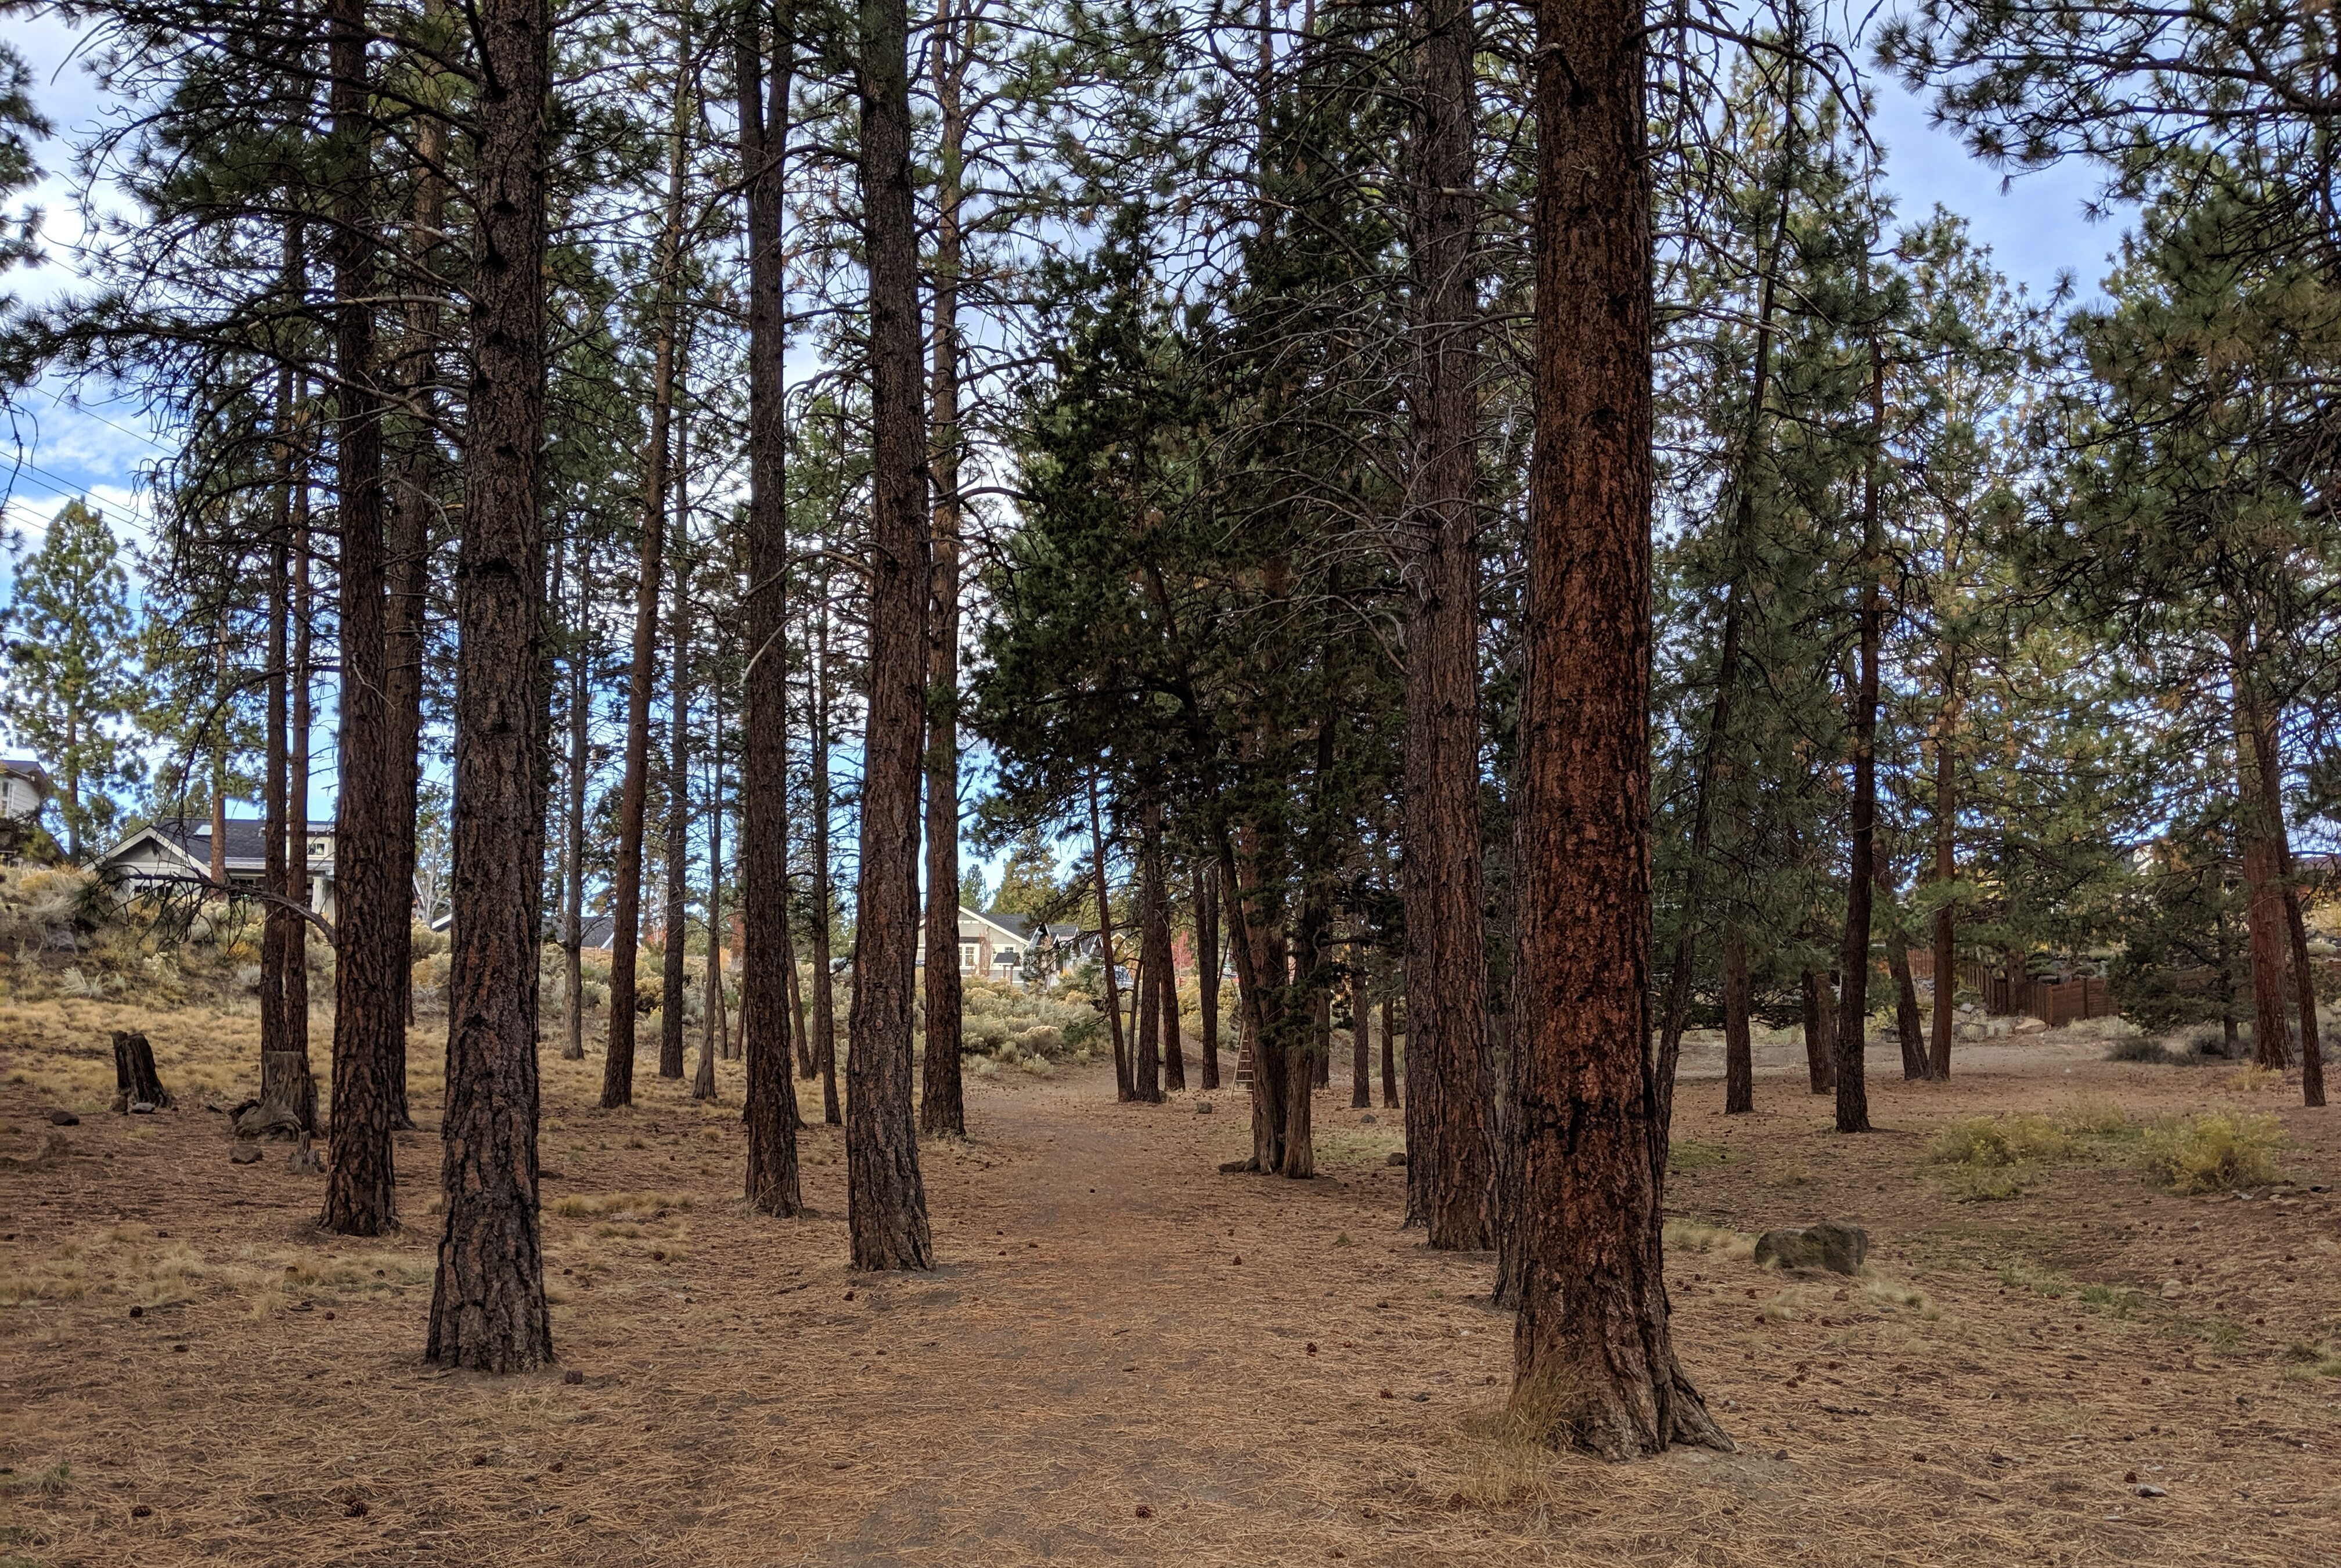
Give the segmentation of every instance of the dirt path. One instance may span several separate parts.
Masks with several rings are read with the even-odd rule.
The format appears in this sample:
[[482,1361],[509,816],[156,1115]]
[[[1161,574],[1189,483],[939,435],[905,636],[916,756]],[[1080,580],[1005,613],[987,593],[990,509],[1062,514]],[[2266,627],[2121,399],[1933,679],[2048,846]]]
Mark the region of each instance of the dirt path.
[[[593,1064],[546,1063],[547,1246],[561,1371],[508,1381],[437,1373],[417,1355],[430,1286],[436,1138],[401,1139],[404,1233],[380,1245],[319,1241],[307,1228],[318,1185],[282,1166],[231,1166],[220,1116],[85,1116],[58,1152],[0,1168],[0,1563],[2325,1563],[2341,1532],[2341,1384],[2286,1358],[2340,1333],[2341,1221],[2330,1195],[2341,1151],[2328,1123],[2294,1113],[2293,1186],[2275,1202],[2161,1198],[2115,1166],[2059,1168],[2053,1187],[2006,1205],[1950,1205],[1918,1168],[1919,1130],[1946,1116],[2094,1091],[2149,1110],[2220,1097],[2206,1070],[2113,1068],[2083,1047],[1974,1052],[1950,1089],[1878,1086],[1878,1137],[1838,1140],[1779,1062],[1760,1079],[1758,1116],[1724,1120],[1687,1084],[1674,1207],[1742,1230],[1828,1214],[1873,1228],[1877,1274],[1838,1289],[1756,1270],[1740,1242],[1692,1231],[1670,1252],[1680,1345],[1742,1450],[1619,1467],[1539,1454],[1499,1429],[1510,1325],[1483,1304],[1488,1259],[1430,1255],[1399,1227],[1398,1129],[1320,1097],[1321,1180],[1301,1185],[1216,1172],[1249,1146],[1242,1093],[1118,1107],[1104,1071],[970,1082],[971,1143],[925,1151],[940,1269],[878,1279],[845,1270],[842,1148],[832,1128],[807,1133],[809,1221],[775,1223],[740,1211],[737,1103],[709,1110],[653,1080],[633,1112],[592,1109]],[[10,1042],[31,1070],[0,1074],[0,1155],[38,1156],[53,1097],[35,1052]]]

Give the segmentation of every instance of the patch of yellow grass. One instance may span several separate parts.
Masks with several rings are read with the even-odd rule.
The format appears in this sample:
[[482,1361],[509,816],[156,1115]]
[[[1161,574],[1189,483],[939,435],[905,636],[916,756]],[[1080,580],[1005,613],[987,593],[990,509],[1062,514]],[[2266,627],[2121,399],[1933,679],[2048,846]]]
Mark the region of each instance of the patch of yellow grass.
[[2248,1064],[2222,1078],[2222,1087],[2228,1091],[2237,1093],[2255,1093],[2282,1081],[2283,1074],[2277,1069],[2256,1064]]
[[1725,1226],[1687,1218],[1666,1220],[1663,1232],[1663,1245],[1669,1253],[1711,1254],[1736,1260],[1752,1259],[1756,1237]]
[[2286,1141],[2281,1126],[2274,1116],[2212,1111],[2199,1116],[2166,1117],[2147,1131],[2145,1169],[2149,1182],[2177,1194],[2193,1195],[2266,1186],[2277,1178],[2276,1153]]

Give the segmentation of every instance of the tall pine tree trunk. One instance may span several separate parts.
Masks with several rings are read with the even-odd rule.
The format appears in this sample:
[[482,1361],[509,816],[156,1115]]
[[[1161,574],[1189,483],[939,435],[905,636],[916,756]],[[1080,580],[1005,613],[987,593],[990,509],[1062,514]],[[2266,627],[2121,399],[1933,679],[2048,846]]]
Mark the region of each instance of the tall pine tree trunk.
[[1883,360],[1874,336],[1871,342],[1871,422],[1873,448],[1864,470],[1863,531],[1859,561],[1858,664],[1850,722],[1854,747],[1848,882],[1839,964],[1842,988],[1836,1034],[1836,1129],[1841,1133],[1870,1131],[1866,1083],[1866,1050],[1872,911],[1876,885],[1876,735],[1883,610],[1879,586],[1878,464],[1884,460]]
[[2322,1107],[2326,1102],[2317,1005],[2304,921],[2283,808],[2280,739],[2281,715],[2272,701],[2255,702],[2249,715],[2255,767],[2263,787],[2265,818],[2276,846],[2302,1057],[2304,1106]]
[[1199,862],[1192,871],[1201,1059],[1201,1087],[1208,1092],[1220,1087],[1219,998],[1221,959],[1219,932],[1220,905],[1217,868]]
[[712,1101],[716,1097],[715,1060],[719,1043],[726,1037],[722,982],[724,936],[722,900],[722,723],[721,680],[710,683],[712,703],[710,751],[711,769],[708,821],[710,878],[707,908],[708,948],[704,978],[705,987],[701,1049],[692,1091],[692,1098]]
[[866,720],[853,982],[848,1028],[846,1126],[849,1225],[853,1266],[872,1270],[922,1269],[931,1266],[931,1251],[912,1113],[921,761],[925,689],[926,607],[931,584],[926,498],[928,453],[918,292],[919,247],[914,216],[908,79],[908,21],[904,0],[866,0],[858,12],[856,85],[860,104],[859,163],[867,263],[872,447]]
[[2280,1070],[2289,1066],[2289,1029],[2285,1014],[2288,951],[2279,820],[2281,779],[2265,766],[2256,739],[2260,706],[2257,675],[2251,663],[2252,634],[2247,627],[2229,640],[2236,698],[2233,723],[2238,784],[2237,819],[2246,898],[2250,964],[2254,997],[2254,1049],[2256,1065]]
[[592,633],[586,616],[589,576],[587,543],[581,533],[577,546],[577,621],[571,630],[576,640],[568,663],[568,751],[564,775],[566,807],[563,935],[566,1012],[563,1059],[583,1059],[584,998],[583,993],[583,866],[586,849],[585,824],[586,776],[589,764],[589,653]]
[[1529,571],[1520,770],[1522,819],[1540,825],[1521,870],[1516,1087],[1522,1146],[1521,1299],[1515,1341],[1514,1415],[1548,1440],[1620,1459],[1683,1442],[1730,1447],[1677,1363],[1670,1338],[1655,1176],[1661,1164],[1649,1061],[1650,524],[1653,483],[1650,181],[1646,147],[1644,15],[1629,0],[1539,0],[1535,96],[1539,139],[1536,209],[1536,436],[1529,498]]
[[814,680],[812,787],[814,915],[812,958],[813,1053],[822,1085],[824,1125],[840,1126],[843,1117],[837,1086],[834,997],[831,935],[835,908],[832,877],[828,641],[829,620],[828,585],[824,578],[820,617],[816,623],[818,672]]
[[334,0],[327,14],[333,134],[341,153],[333,233],[337,475],[341,546],[340,754],[335,858],[338,905],[330,1166],[321,1226],[339,1234],[380,1235],[395,1226],[392,1130],[401,1111],[407,974],[402,964],[410,899],[409,873],[401,861],[399,734],[389,706],[381,424],[374,362],[375,255],[369,203],[372,177],[365,8],[361,0]]
[[925,1056],[919,1129],[926,1136],[966,1136],[961,1058],[962,1017],[958,947],[958,666],[961,502],[960,354],[956,305],[961,256],[961,158],[967,124],[961,97],[970,41],[957,0],[940,0],[931,49],[940,124],[932,327],[932,561],[926,711]]
[[1370,1002],[1363,940],[1354,943],[1357,958],[1350,974],[1351,1048],[1351,1108],[1367,1108],[1372,1105],[1370,1076]]
[[553,1358],[543,1279],[539,1203],[537,1032],[544,801],[543,743],[548,697],[544,641],[545,551],[541,510],[546,364],[544,148],[551,21],[544,0],[482,0],[475,12],[485,84],[473,109],[475,204],[464,513],[456,571],[457,663],[454,720],[453,913],[442,1188],[444,1218],[425,1357],[441,1365],[502,1373],[531,1371]]
[[1167,1091],[1183,1092],[1187,1087],[1170,912],[1168,872],[1164,850],[1159,839],[1155,849],[1158,901],[1153,913],[1158,931],[1157,948],[1160,955],[1160,976],[1156,995],[1161,1013],[1161,1036],[1162,1044],[1163,1086]]
[[1395,997],[1386,993],[1381,1003],[1381,1049],[1380,1068],[1382,1104],[1385,1108],[1400,1108],[1401,1099],[1396,1059]]
[[1486,961],[1482,939],[1478,695],[1478,527],[1474,510],[1479,321],[1474,252],[1474,9],[1471,0],[1419,0],[1414,81],[1420,103],[1412,223],[1415,358],[1410,427],[1403,816],[1406,987],[1410,1003],[1407,1224],[1422,1226],[1432,1247],[1477,1249],[1493,1244],[1493,1152],[1489,1144]]
[[788,561],[782,356],[785,323],[782,243],[782,202],[796,41],[793,3],[784,5],[775,34],[767,101],[762,34],[752,11],[740,16],[736,55],[742,166],[745,170],[750,340],[746,638],[740,859],[744,944],[741,1007],[746,1085],[747,1199],[761,1212],[788,1216],[802,1214],[796,1104],[788,1025],[787,979],[793,949],[788,929],[785,598]]
[[[691,616],[686,513],[678,482],[670,639],[672,651],[666,845],[666,877],[659,1077],[678,1079],[683,1075],[689,880],[690,779]],[[685,449],[682,434],[678,432],[678,453]]]
[[656,262],[658,302],[651,416],[637,576],[616,865],[613,876],[613,917],[607,1045],[602,1104],[604,1109],[632,1104],[636,1036],[638,968],[649,759],[650,712],[654,678],[658,613],[670,484],[671,434],[679,362],[679,299],[683,221],[683,127],[687,43],[679,31],[664,215]]

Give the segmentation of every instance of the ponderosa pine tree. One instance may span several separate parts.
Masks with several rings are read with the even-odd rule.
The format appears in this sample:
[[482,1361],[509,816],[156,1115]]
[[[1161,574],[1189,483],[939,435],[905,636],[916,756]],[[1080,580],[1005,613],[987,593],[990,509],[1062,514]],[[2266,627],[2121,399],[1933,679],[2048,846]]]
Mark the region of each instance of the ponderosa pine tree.
[[541,477],[546,380],[545,203],[552,17],[543,0],[485,0],[476,10],[481,87],[470,113],[474,190],[470,325],[472,364],[465,422],[464,519],[457,565],[453,912],[442,1191],[444,1216],[425,1357],[443,1365],[500,1373],[530,1371],[553,1359],[543,1281],[539,1207],[537,1032],[544,809],[544,548]]
[[792,948],[788,934],[785,605],[788,558],[786,457],[782,360],[785,325],[782,210],[791,94],[798,48],[795,6],[790,3],[772,20],[770,71],[766,72],[764,20],[753,10],[742,10],[735,36],[741,166],[745,191],[749,313],[749,493],[743,629],[747,653],[742,729],[741,878],[742,922],[742,1033],[746,1072],[747,1199],[758,1211],[786,1216],[802,1214],[797,1136],[798,1123],[788,1023],[787,983]]
[[1643,11],[1629,0],[1542,1],[1538,9],[1537,433],[1530,489],[1530,612],[1521,744],[1521,813],[1539,831],[1521,874],[1516,1088],[1522,1149],[1522,1286],[1511,1408],[1530,1431],[1557,1443],[1621,1459],[1683,1443],[1730,1448],[1678,1364],[1671,1343],[1654,1176],[1666,1151],[1654,1144],[1652,1087],[1644,1056],[1648,1015],[1651,436],[1651,240]]
[[903,0],[869,0],[859,12],[854,69],[860,113],[858,159],[867,257],[872,501],[868,551],[868,643],[860,868],[856,901],[853,989],[849,1016],[846,1112],[849,1218],[854,1266],[873,1270],[930,1267],[931,1253],[911,1107],[918,919],[919,788],[925,688],[926,610],[931,580],[927,499],[928,449],[912,184],[907,10]]
[[321,1226],[340,1234],[378,1236],[395,1226],[393,1128],[402,1117],[408,973],[399,961],[406,949],[412,881],[399,799],[407,765],[395,754],[402,735],[391,710],[382,418],[374,316],[379,255],[371,219],[373,149],[377,129],[369,106],[368,26],[364,0],[334,0],[324,15],[332,77],[329,97],[335,159],[332,235],[336,481],[340,546],[340,724],[335,858],[337,918],[330,1164]]

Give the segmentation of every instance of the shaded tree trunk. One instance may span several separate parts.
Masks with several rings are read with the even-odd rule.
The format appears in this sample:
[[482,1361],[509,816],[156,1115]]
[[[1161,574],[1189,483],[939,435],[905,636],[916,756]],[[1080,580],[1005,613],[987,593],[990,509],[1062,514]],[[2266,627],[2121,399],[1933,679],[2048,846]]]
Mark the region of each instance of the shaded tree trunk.
[[1753,1085],[1750,981],[1745,937],[1737,923],[1726,925],[1721,942],[1722,976],[1721,986],[1725,1043],[1726,1115],[1753,1112]]
[[842,1109],[837,1087],[833,982],[831,943],[832,924],[835,910],[831,869],[831,846],[828,704],[828,589],[824,579],[823,600],[816,629],[820,672],[814,690],[814,726],[812,790],[814,903],[812,968],[812,1004],[813,1051],[822,1079],[824,1125],[842,1126]]
[[577,642],[570,656],[568,704],[569,742],[566,773],[567,812],[563,952],[567,1007],[566,1037],[562,1054],[564,1059],[578,1060],[584,1057],[583,1039],[583,951],[586,775],[590,761],[588,669],[592,633],[584,614],[590,579],[587,545],[583,534],[579,536],[577,567],[578,622],[572,630]]
[[637,979],[649,759],[649,735],[669,491],[672,412],[678,375],[678,279],[682,237],[682,169],[683,47],[677,47],[674,128],[671,134],[664,219],[656,260],[659,301],[627,708],[619,831],[613,893],[613,922],[603,1107],[632,1105],[637,1014]]
[[932,576],[927,683],[925,994],[926,1043],[920,1120],[921,1135],[965,1136],[961,989],[958,958],[959,820],[958,769],[960,533],[961,525],[959,342],[956,307],[961,256],[961,159],[966,126],[962,95],[971,21],[960,14],[954,0],[940,0],[931,49],[940,124],[932,326]]
[[1482,939],[1478,697],[1478,526],[1474,510],[1479,323],[1474,253],[1474,7],[1470,0],[1418,0],[1413,74],[1419,101],[1412,224],[1416,392],[1410,400],[1409,534],[1403,816],[1406,988],[1409,999],[1407,1224],[1422,1226],[1432,1247],[1476,1249],[1492,1245],[1494,1153],[1489,1144],[1486,961]]
[[1367,1108],[1372,1105],[1370,1060],[1370,1000],[1362,942],[1359,942],[1357,961],[1351,972],[1351,1108]]
[[1385,1108],[1400,1108],[1400,1099],[1396,1058],[1394,1018],[1395,1001],[1386,994],[1381,1003],[1381,1075],[1382,1104]]
[[[677,492],[670,640],[672,651],[666,850],[666,877],[659,1077],[682,1078],[684,1066],[684,999],[687,985],[690,801],[691,608],[689,596],[688,510],[682,493],[686,432],[678,429]],[[714,928],[709,927],[711,948]]]
[[1168,877],[1161,845],[1156,846],[1158,903],[1153,915],[1159,928],[1160,975],[1157,997],[1161,1011],[1161,1036],[1162,1043],[1163,1081],[1165,1090],[1183,1092],[1187,1087],[1171,925]]
[[1809,968],[1802,973],[1803,1031],[1808,1058],[1810,1092],[1816,1095],[1828,1094],[1835,1088],[1837,1063],[1836,1029],[1837,1011],[1835,988],[1827,972]]
[[[1956,879],[1955,754],[1952,747],[1958,716],[1955,669],[1946,666],[1944,706],[1937,719],[1935,741],[1934,840],[1933,878],[1946,886]],[[1934,1004],[1930,1025],[1929,1078],[1947,1081],[1950,1075],[1957,994],[1956,911],[1946,897],[1934,912],[1931,935]]]
[[788,552],[782,360],[785,323],[782,203],[796,44],[794,5],[784,3],[773,38],[773,68],[767,78],[756,13],[743,11],[737,23],[735,73],[746,212],[750,351],[748,433],[750,478],[744,640],[750,660],[743,682],[741,870],[743,940],[741,1011],[746,1084],[746,1199],[759,1212],[788,1216],[803,1213],[786,987],[793,950],[788,929],[785,610]]
[[1883,609],[1879,583],[1877,466],[1883,457],[1883,361],[1875,337],[1871,342],[1871,429],[1875,449],[1865,465],[1858,621],[1858,663],[1851,724],[1854,749],[1848,897],[1839,961],[1841,990],[1836,1037],[1836,1129],[1841,1133],[1869,1131],[1865,1059],[1873,900],[1876,888],[1876,734]]
[[859,9],[855,73],[860,108],[859,166],[867,263],[872,448],[866,721],[853,986],[849,1016],[846,1113],[849,1221],[853,1266],[872,1271],[931,1267],[931,1250],[911,1107],[918,925],[918,843],[927,603],[931,586],[926,499],[928,453],[918,293],[919,245],[914,218],[908,83],[908,21],[904,0],[870,0]]
[[2282,802],[2283,769],[2280,749],[2280,716],[2274,703],[2255,701],[2249,714],[2254,761],[2261,785],[2264,819],[2275,845],[2302,1056],[2304,1106],[2319,1107],[2326,1104],[2317,1005],[2303,916]]
[[708,898],[708,948],[701,1049],[692,1091],[694,1099],[714,1100],[717,1093],[714,1064],[719,1044],[728,1040],[722,983],[724,930],[722,890],[722,682],[711,682],[712,711],[710,753],[711,770],[708,822],[710,878]]
[[543,0],[483,0],[475,14],[487,82],[473,110],[475,198],[464,525],[456,568],[457,662],[454,719],[453,923],[442,1190],[444,1216],[425,1355],[438,1364],[500,1373],[528,1371],[553,1360],[539,1227],[537,1013],[544,809],[543,742],[547,708],[541,462],[545,400],[544,148],[551,20]]
[[[269,553],[264,801],[264,886],[275,898],[265,909],[262,948],[260,1097],[264,1107],[292,1119],[304,1136],[315,1132],[316,1092],[306,1053],[305,983],[299,991],[300,1016],[294,1017],[294,975],[304,956],[305,924],[296,910],[305,901],[306,823],[291,821],[292,758],[288,733],[291,682],[290,622],[297,612],[293,593],[294,445],[290,434],[294,386],[289,364],[278,375],[274,415],[283,479],[276,494],[274,536]],[[285,248],[288,282],[298,283],[300,238],[288,231]],[[296,842],[303,852],[296,862],[292,850]]]
[[1096,780],[1093,773],[1087,785],[1091,842],[1093,894],[1097,908],[1106,1014],[1111,1033],[1119,1101],[1127,1103],[1135,1097],[1135,1080],[1131,1052],[1125,1037],[1120,1007],[1111,903]]
[[405,835],[397,819],[403,763],[394,755],[399,734],[385,697],[389,687],[380,409],[374,379],[375,249],[371,226],[372,160],[365,9],[360,0],[334,0],[326,15],[334,138],[341,144],[333,238],[338,519],[340,537],[340,743],[335,844],[337,906],[330,1166],[320,1225],[338,1234],[377,1236],[395,1226],[393,1130],[401,1110],[407,975],[402,965],[410,895],[399,853]]
[[1216,868],[1198,863],[1192,873],[1199,1000],[1202,1089],[1209,1091],[1220,1087],[1219,996],[1221,961],[1219,936],[1219,897]]
[[1536,435],[1529,499],[1529,570],[1520,768],[1521,813],[1543,829],[1521,868],[1515,1079],[1522,1155],[1521,1300],[1515,1338],[1514,1416],[1545,1439],[1619,1459],[1685,1442],[1729,1448],[1674,1356],[1662,1261],[1656,1173],[1664,1164],[1649,1060],[1650,516],[1653,486],[1650,202],[1642,8],[1623,0],[1539,0],[1535,94],[1539,135],[1536,210]]

